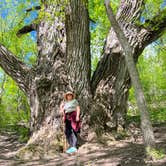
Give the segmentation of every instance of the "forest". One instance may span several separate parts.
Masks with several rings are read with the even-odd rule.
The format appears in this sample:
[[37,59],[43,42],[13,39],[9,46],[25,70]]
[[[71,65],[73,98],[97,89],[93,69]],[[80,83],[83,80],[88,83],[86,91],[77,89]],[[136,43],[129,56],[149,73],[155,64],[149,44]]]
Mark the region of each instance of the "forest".
[[[1,0],[0,5],[0,165],[60,165],[97,166],[150,165],[162,166],[166,165],[166,30],[166,0],[63,0]],[[60,112],[60,105],[64,98],[64,94],[68,91],[72,91],[80,104],[81,118],[80,146],[76,154],[70,155],[64,153],[67,141],[64,132],[64,124]],[[133,69],[129,60],[133,61]],[[138,75],[138,79],[134,79]]]

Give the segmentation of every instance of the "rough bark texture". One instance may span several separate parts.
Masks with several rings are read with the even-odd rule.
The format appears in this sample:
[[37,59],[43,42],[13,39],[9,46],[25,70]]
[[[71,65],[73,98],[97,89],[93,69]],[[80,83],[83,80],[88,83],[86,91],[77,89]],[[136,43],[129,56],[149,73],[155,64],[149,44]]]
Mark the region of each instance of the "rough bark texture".
[[[43,19],[39,24],[37,33],[38,33],[37,43],[38,49],[38,54],[37,65],[35,69],[32,69],[30,89],[30,104],[32,112],[31,119],[31,126],[32,130],[39,129],[41,124],[47,119],[47,121],[52,121],[52,115],[58,111],[58,106],[62,100],[63,94],[68,85],[65,70],[65,63],[66,59],[65,50],[65,33],[64,24],[61,18],[56,16],[54,20],[48,20],[48,18]],[[45,12],[49,13],[53,17],[57,9],[54,5],[45,5]]]
[[86,1],[81,1],[69,0],[69,4],[66,11],[66,25],[67,47],[66,51],[67,55],[67,68],[69,79],[70,84],[73,88],[73,89],[76,93],[76,95],[81,104],[81,107],[85,114],[88,110],[89,106],[89,101],[91,97],[90,81],[91,71],[91,67],[90,46],[90,42],[89,23],[89,19],[87,6],[86,6],[88,2]]
[[[118,40],[115,33],[112,28],[111,28],[106,41],[102,58],[101,59],[92,78],[92,87],[96,89],[95,99],[97,104],[95,104],[96,108],[100,106],[102,107],[102,110],[106,110],[103,112],[106,112],[105,117],[107,117],[106,124],[111,128],[124,128],[125,124],[125,117],[127,110],[127,105],[128,91],[130,87],[130,80],[125,63],[122,49]],[[131,21],[139,17],[141,11],[142,1],[121,1],[121,3],[116,17],[126,36],[133,47],[133,52],[135,53],[135,57],[139,57],[137,56],[140,55],[144,48],[141,43],[143,38],[138,38],[139,34],[142,33],[140,28],[136,27]],[[136,10],[138,11],[133,16],[128,14]],[[107,96],[107,100],[102,99]],[[102,73],[101,75],[100,77],[100,73]]]
[[[32,135],[26,146],[18,152],[18,155],[22,157],[26,156],[28,153],[32,156],[40,155],[48,152],[62,151],[63,147],[63,143],[62,136],[63,138],[62,127],[62,119],[59,113],[59,107],[60,103],[63,99],[63,95],[65,91],[69,90],[69,85],[66,73],[66,37],[64,19],[56,14],[61,10],[61,6],[57,7],[55,1],[52,5],[50,2],[44,2],[45,10],[46,15],[40,23],[39,22],[37,33],[37,40],[38,54],[37,61],[35,67],[31,69],[31,81],[29,87],[29,92],[28,96],[31,112],[30,127]],[[35,149],[34,152],[36,153],[32,153],[31,149]],[[49,12],[50,16],[48,19],[47,17]]]
[[[105,112],[105,119],[108,126],[112,128],[123,128],[125,125],[125,117],[127,109],[127,102],[128,92],[130,88],[130,80],[127,69],[126,67],[122,49],[118,40],[115,33],[112,28],[111,28],[106,41],[104,48],[103,54],[97,66],[96,70],[93,75],[91,82],[92,82],[93,92],[95,92],[95,99],[96,101],[93,109],[97,111],[99,106],[103,110],[99,112]],[[142,52],[146,46],[155,40],[160,37],[161,33],[165,28],[165,10],[160,14],[163,16],[161,20],[153,18],[153,21],[149,21],[149,23],[154,21],[158,28],[154,29],[150,28],[151,24],[150,23],[148,27],[135,25],[134,21],[139,18],[142,10],[143,5],[143,1],[137,0],[131,1],[133,0],[122,0],[120,4],[119,9],[117,13],[116,18],[119,24],[130,44],[133,50],[132,51],[136,63],[139,56]],[[99,122],[103,119],[98,119]]]
[[11,76],[13,80],[15,80],[22,91],[27,94],[29,90],[29,86],[28,88],[29,82],[29,71],[30,69],[21,61],[6,48],[2,45],[0,43],[0,65],[5,72],[10,76]]
[[87,0],[81,1],[69,0],[68,3],[66,10],[66,19],[65,23],[66,27],[66,42],[67,46],[66,50],[67,58],[66,66],[69,80],[70,87],[72,87],[72,89],[76,94],[76,96],[80,104],[82,121],[82,133],[84,136],[87,135],[88,131],[88,116],[90,108],[91,108],[92,98],[90,82],[91,70],[90,44],[89,20],[88,9],[88,2]]
[[[83,0],[77,1],[69,0],[67,4],[62,0],[61,1],[65,3],[66,9],[62,8],[60,1],[42,1],[46,15],[37,27],[37,37],[38,55],[36,65],[30,69],[22,62],[6,49],[4,46],[0,45],[0,65],[8,75],[9,75],[16,81],[20,88],[24,91],[28,98],[31,111],[30,128],[32,136],[25,147],[18,152],[23,156],[26,152],[32,156],[35,154],[42,153],[52,150],[56,151],[62,149],[61,139],[63,134],[60,132],[62,124],[59,114],[59,105],[63,98],[64,92],[68,90],[74,90],[81,105],[81,111],[91,115],[91,122],[96,129],[106,129],[110,127],[124,126],[124,119],[127,109],[127,105],[128,91],[130,87],[130,80],[125,63],[122,49],[113,29],[111,28],[104,48],[103,55],[90,81],[90,64],[89,20],[87,8],[87,1]],[[140,16],[141,11],[142,1],[138,0],[122,0],[117,15],[117,19],[125,35],[133,49],[134,58],[136,62],[146,45],[157,39],[165,29],[165,17],[156,22],[158,29],[152,29],[146,26],[138,26],[134,25],[134,21]],[[32,152],[35,146],[37,148],[34,154]],[[64,19],[63,11],[65,13],[66,19]]]
[[[81,110],[87,110],[89,101],[90,93],[90,62],[89,27],[88,12],[86,8],[84,3],[78,3],[75,1],[69,1],[67,10],[66,19],[66,29],[64,23],[65,21],[62,15],[55,17],[56,13],[62,10],[61,6],[58,8],[56,3],[52,4],[46,3],[45,6],[45,12],[50,13],[53,19],[44,19],[38,26],[38,37],[37,41],[39,54],[38,55],[37,64],[36,68],[31,70],[31,80],[30,87],[29,100],[31,111],[31,128],[32,136],[28,142],[26,147],[20,150],[19,155],[24,156],[24,153],[29,153],[29,148],[34,144],[39,152],[42,148],[45,152],[53,150],[53,151],[58,150],[58,151],[63,148],[62,142],[64,141],[63,134],[65,134],[61,132],[62,122],[59,113],[59,107],[60,103],[63,99],[63,94],[68,90],[73,90],[75,91],[81,106]],[[85,17],[80,19],[78,12],[84,13]],[[68,37],[66,42],[66,33]],[[76,24],[78,26],[72,26]],[[81,66],[82,70],[79,70]],[[85,98],[82,100],[83,96]],[[79,27],[79,30],[76,29]]]
[[155,147],[155,142],[153,130],[149,114],[148,109],[143,91],[141,84],[140,77],[139,79],[139,74],[136,67],[134,60],[132,51],[133,51],[131,46],[129,45],[128,41],[125,36],[118,23],[115,18],[111,8],[109,4],[110,1],[109,0],[105,0],[105,5],[107,10],[108,16],[109,19],[112,24],[113,29],[114,29],[125,54],[125,60],[126,64],[131,80],[132,84],[134,88],[137,104],[138,107],[140,111],[141,117],[141,126],[143,133],[145,146],[151,148]]

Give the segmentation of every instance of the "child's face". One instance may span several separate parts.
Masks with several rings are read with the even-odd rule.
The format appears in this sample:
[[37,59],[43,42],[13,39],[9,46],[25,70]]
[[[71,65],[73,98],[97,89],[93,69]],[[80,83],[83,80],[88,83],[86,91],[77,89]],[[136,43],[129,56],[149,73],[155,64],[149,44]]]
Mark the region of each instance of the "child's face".
[[66,100],[72,100],[73,99],[73,95],[72,94],[68,94],[66,98],[68,99]]

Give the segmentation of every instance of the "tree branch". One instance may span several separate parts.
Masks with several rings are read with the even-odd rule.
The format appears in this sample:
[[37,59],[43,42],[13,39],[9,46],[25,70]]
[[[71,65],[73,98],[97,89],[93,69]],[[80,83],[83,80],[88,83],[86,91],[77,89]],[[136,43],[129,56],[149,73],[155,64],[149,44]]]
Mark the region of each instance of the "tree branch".
[[[154,41],[162,35],[162,33],[165,29],[166,24],[165,9],[156,16],[151,20],[147,20],[145,24],[140,26],[135,25],[133,21],[139,18],[140,14],[142,11],[141,5],[142,6],[144,5],[143,0],[134,0],[136,1],[130,0],[121,0],[121,2],[120,6],[116,15],[116,20],[118,21],[119,25],[123,31],[131,46],[132,46],[133,52],[135,52],[134,58],[137,60],[139,55],[140,55],[144,48],[149,44]],[[115,33],[113,29],[110,29],[110,31],[107,37],[106,43],[104,45],[103,53],[95,71],[93,74],[91,81],[91,84],[94,94],[96,89],[99,82],[103,79],[109,75],[114,75],[118,64],[113,63],[116,62],[120,55],[121,57],[121,51],[120,44]],[[134,15],[131,14],[134,13]]]
[[130,46],[128,41],[120,27],[114,16],[111,8],[109,4],[110,2],[110,0],[105,0],[105,5],[107,10],[107,14],[113,28],[118,38],[118,39],[120,42],[123,48],[123,49],[127,47],[128,47],[128,49],[132,54],[132,50],[131,46]]
[[18,85],[21,89],[23,91],[26,93],[28,92],[28,73],[30,69],[21,61],[17,58],[8,50],[2,45],[0,43],[0,67],[10,76],[11,76],[13,80],[15,80]]
[[144,4],[144,0],[121,0],[120,6],[117,13],[116,18],[118,21],[119,22],[128,22],[132,23],[140,18],[140,14],[141,15]]
[[16,35],[19,37],[24,34],[28,33],[32,31],[37,30],[37,26],[39,25],[35,24],[29,24],[31,25],[27,25],[22,28],[18,31]]
[[[120,54],[119,42],[115,33],[114,34],[114,30],[111,28],[109,33],[107,37],[106,43],[104,45],[103,53],[95,71],[93,74],[91,81],[92,92],[95,93],[95,91],[99,82],[105,77],[106,77],[110,74],[114,74],[113,71],[116,71],[116,68],[118,64],[113,63],[116,62],[117,62],[117,57],[118,59],[121,55]],[[142,6],[144,5],[143,0],[121,0],[121,2],[118,11],[116,15],[116,18],[119,23],[122,27],[125,27],[125,34],[126,36],[130,34],[128,30],[128,28],[133,24],[131,23],[135,21],[139,18],[142,11]],[[135,34],[135,29],[134,32],[133,34]]]
[[115,67],[116,67],[117,64],[113,63],[116,62],[115,58],[118,59],[116,58],[120,57],[119,53],[112,52],[106,53],[108,52],[104,52],[101,59],[100,60],[97,65],[96,70],[95,70],[91,79],[91,85],[92,93],[95,94],[95,91],[99,82],[105,77],[107,77],[110,73],[111,70],[113,72]]
[[149,44],[159,38],[163,33],[166,29],[166,7],[165,9],[160,12],[160,13],[155,16],[150,20],[146,20],[144,24],[142,25],[142,29],[145,29],[149,32],[150,36],[149,34],[148,38],[145,38],[144,43],[145,46]]
[[33,10],[40,10],[41,8],[41,6],[36,6],[28,9],[26,9],[26,12],[29,12]]

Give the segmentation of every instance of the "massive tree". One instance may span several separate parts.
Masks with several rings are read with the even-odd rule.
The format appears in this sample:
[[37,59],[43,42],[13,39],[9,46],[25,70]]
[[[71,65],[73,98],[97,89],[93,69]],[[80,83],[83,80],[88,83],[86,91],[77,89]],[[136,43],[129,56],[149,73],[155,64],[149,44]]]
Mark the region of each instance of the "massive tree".
[[[129,89],[131,85],[127,68],[125,63],[123,50],[113,29],[111,27],[109,32],[103,49],[103,53],[95,71],[91,77],[90,33],[89,28],[88,0],[73,0],[63,1],[51,0],[49,1],[41,0],[41,6],[36,9],[41,9],[44,14],[40,22],[24,27],[17,33],[18,37],[35,29],[37,32],[37,42],[38,54],[36,63],[33,67],[29,67],[14,55],[1,43],[0,46],[0,65],[4,71],[14,79],[27,97],[29,102],[31,113],[30,126],[31,136],[25,148],[19,151],[24,152],[31,149],[33,145],[39,150],[49,151],[58,147],[61,136],[60,133],[61,119],[59,115],[59,105],[63,98],[64,92],[68,90],[75,91],[77,99],[79,100],[84,119],[88,123],[93,126],[96,131],[109,129],[113,127],[118,129],[125,126],[125,117],[127,109],[127,102]],[[166,12],[164,8],[158,15],[142,24],[135,24],[140,18],[144,5],[143,0],[121,0],[116,18],[128,41],[132,49],[135,62],[137,62],[138,58],[146,46],[160,37],[164,31],[166,26]]]

